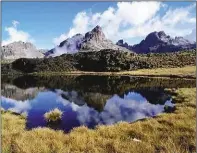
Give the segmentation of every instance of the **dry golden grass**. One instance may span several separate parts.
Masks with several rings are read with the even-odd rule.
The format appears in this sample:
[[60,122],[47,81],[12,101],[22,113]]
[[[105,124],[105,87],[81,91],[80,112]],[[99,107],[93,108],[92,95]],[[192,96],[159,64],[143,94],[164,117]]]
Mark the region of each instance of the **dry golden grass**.
[[86,74],[91,75],[128,75],[139,76],[143,76],[166,77],[179,77],[192,78],[196,78],[196,66],[186,66],[184,67],[170,68],[166,68],[148,69],[142,69],[131,71],[112,72],[91,72],[79,71],[61,72],[52,72],[36,73],[32,73],[32,75],[88,75]]
[[13,142],[16,137],[20,136],[21,133],[26,132],[24,131],[25,127],[25,119],[22,117],[18,115],[14,115],[9,112],[5,112],[1,114],[2,118],[2,138],[2,152],[7,153],[13,152]]
[[54,122],[60,120],[61,120],[63,112],[57,108],[54,109],[50,111],[45,113],[44,116],[45,120],[48,122]]
[[1,113],[4,113],[5,112],[4,108],[1,107],[0,111],[1,109]]
[[147,75],[164,76],[181,76],[179,77],[190,76],[195,77],[196,75],[196,66],[185,66],[185,67],[169,68],[165,68],[149,69],[142,69],[134,71],[125,72],[121,72],[124,74],[139,75]]
[[[184,153],[195,152],[196,116],[196,88],[186,88],[184,89],[179,89],[175,91],[167,90],[174,95],[173,98],[176,104],[176,109],[174,113],[164,113],[154,118],[147,119],[133,123],[120,122],[114,125],[106,126],[99,126],[94,130],[87,129],[86,127],[81,127],[73,129],[71,133],[65,134],[61,131],[57,131],[46,128],[37,128],[29,131],[25,130],[25,120],[19,117],[9,113],[2,114],[3,118],[2,117],[3,128],[2,132],[3,144],[2,148],[4,153],[8,152],[21,153],[152,153],[156,152],[161,153]],[[137,142],[133,140],[135,138],[141,140],[141,142]]]

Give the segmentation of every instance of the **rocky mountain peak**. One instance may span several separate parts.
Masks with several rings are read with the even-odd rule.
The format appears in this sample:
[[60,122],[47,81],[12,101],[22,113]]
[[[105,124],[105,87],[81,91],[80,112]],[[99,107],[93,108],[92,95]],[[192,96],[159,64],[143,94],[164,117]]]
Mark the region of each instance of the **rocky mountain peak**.
[[124,40],[122,39],[120,40],[115,44],[119,45],[123,45],[124,44]]
[[105,37],[105,35],[103,32],[101,27],[97,25],[97,26],[90,31],[85,34],[85,36],[84,36],[81,34],[77,34],[70,38],[68,38],[62,42],[61,41],[60,45],[55,48],[52,49],[45,53],[45,57],[50,57],[59,56],[63,54],[80,52],[95,51],[99,51],[104,49],[108,49],[119,50],[130,52],[129,50],[123,47],[113,44],[113,42]]
[[99,32],[97,31],[102,31],[102,29],[98,24],[95,28],[94,27],[92,31]]
[[132,50],[131,47],[133,46],[128,45],[128,43],[126,41],[125,43],[123,39],[122,39],[120,40],[116,43],[116,45],[127,48],[128,49]]
[[101,27],[97,25],[92,31],[86,33],[85,36],[86,41],[88,41],[92,40],[97,42],[100,41],[105,40],[105,34],[103,32]]
[[153,32],[147,35],[147,37],[146,37],[144,42],[154,45],[153,44],[163,43],[161,42],[166,42],[170,41],[171,37],[170,39],[170,36],[166,35],[167,34],[163,31],[155,32],[157,31]]
[[155,32],[158,36],[159,38],[167,36],[164,31],[158,31],[160,32]]
[[172,37],[168,35],[163,31],[155,32],[152,32],[146,36],[147,37],[138,44],[131,46],[130,46],[122,40],[117,41],[117,45],[124,47],[125,47],[130,50],[132,50],[137,53],[143,53],[156,52],[160,53],[161,52],[173,52],[185,50],[192,49],[196,48],[196,43],[190,41],[182,37]]
[[28,42],[16,41],[18,42],[13,42],[7,45],[2,46],[1,51],[2,51],[1,55],[1,59],[10,59],[27,58],[42,58],[44,56],[43,53],[42,53],[38,50],[36,48],[32,43]]

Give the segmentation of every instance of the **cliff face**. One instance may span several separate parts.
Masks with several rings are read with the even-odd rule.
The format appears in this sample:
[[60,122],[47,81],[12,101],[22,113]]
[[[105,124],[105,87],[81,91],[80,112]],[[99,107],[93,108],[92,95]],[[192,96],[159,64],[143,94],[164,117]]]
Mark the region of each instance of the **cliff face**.
[[184,50],[195,49],[196,47],[196,43],[188,40],[182,37],[178,37],[172,38],[171,36],[167,35],[166,35],[164,31],[159,31],[161,32],[153,32],[148,35],[147,36],[147,37],[138,44],[131,46],[126,43],[125,44],[123,40],[119,40],[116,44],[120,46],[124,47],[137,53],[160,53],[171,52],[175,52]]
[[44,55],[39,49],[38,51],[34,45],[28,42],[24,43],[26,42],[19,41],[18,42],[14,42],[4,46],[2,46],[1,51],[1,59],[4,60],[10,59],[27,58],[43,58],[44,56]]

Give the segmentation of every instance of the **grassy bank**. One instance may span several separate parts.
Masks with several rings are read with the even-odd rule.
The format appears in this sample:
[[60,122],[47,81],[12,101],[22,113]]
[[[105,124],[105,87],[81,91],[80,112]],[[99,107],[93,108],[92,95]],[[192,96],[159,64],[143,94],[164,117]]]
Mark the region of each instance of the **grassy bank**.
[[[37,128],[29,131],[25,130],[25,119],[20,116],[13,115],[9,112],[2,113],[2,149],[3,153],[13,152],[16,153],[32,153],[36,152],[43,153],[77,153],[81,152],[88,153],[126,153],[135,152],[139,153],[150,152],[174,153],[176,152],[180,153],[195,152],[196,117],[196,88],[185,88],[174,91],[168,90],[174,95],[173,99],[176,104],[176,111],[170,114],[164,113],[155,118],[151,118],[131,123],[122,122],[111,126],[99,126],[94,130],[87,129],[86,127],[74,128],[70,134],[65,134],[61,131],[56,131],[46,128]],[[140,140],[140,142],[134,140],[136,139]]]
[[165,68],[149,69],[142,69],[134,71],[124,72],[119,73],[117,74],[131,75],[152,76],[156,76],[169,77],[167,76],[174,77],[181,77],[192,78],[196,78],[196,66],[185,66],[185,67],[169,68]]
[[41,76],[50,75],[125,75],[136,76],[159,77],[173,77],[190,78],[196,78],[196,66],[184,66],[186,67],[169,68],[165,68],[147,69],[142,69],[131,71],[113,72],[91,72],[79,71],[61,72],[49,72],[29,73],[32,75],[37,75]]

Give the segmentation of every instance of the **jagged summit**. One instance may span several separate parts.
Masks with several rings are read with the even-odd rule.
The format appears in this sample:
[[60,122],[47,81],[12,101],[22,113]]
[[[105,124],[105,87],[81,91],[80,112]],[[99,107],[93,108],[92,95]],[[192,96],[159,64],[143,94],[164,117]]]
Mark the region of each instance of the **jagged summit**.
[[107,49],[120,50],[130,52],[132,52],[123,47],[113,44],[113,42],[105,37],[105,35],[101,27],[97,25],[97,26],[90,31],[86,33],[85,33],[84,37],[82,34],[77,34],[72,37],[67,39],[64,41],[60,43],[60,45],[53,49],[52,49],[45,54],[46,57],[52,57],[61,55],[67,53],[85,52],[88,51],[99,51],[103,49]]
[[98,25],[96,27],[92,29],[92,32],[97,33],[103,33],[104,34],[101,27]]
[[122,39],[120,40],[116,43],[116,45],[127,48],[127,49],[132,50],[132,46],[130,45],[126,42],[125,43],[123,39]]
[[36,48],[32,43],[28,42],[16,41],[18,42],[13,42],[7,45],[2,46],[1,51],[1,58],[2,60],[6,59],[10,59],[27,58],[43,58],[44,56],[44,54],[39,51],[41,50],[36,49]]
[[163,31],[156,32],[156,31],[147,35],[145,39],[143,40],[138,44],[131,46],[126,43],[125,44],[123,40],[119,40],[116,44],[120,46],[124,47],[137,53],[143,53],[156,52],[160,53],[165,52],[174,52],[184,50],[192,49],[196,48],[196,43],[190,41],[182,37],[176,37],[174,38],[168,35]]
[[97,42],[105,40],[105,34],[103,32],[101,27],[97,25],[92,31],[86,33],[85,36],[85,41],[88,41],[92,40]]
[[157,31],[153,32],[147,35],[147,37],[145,39],[146,42],[154,43],[154,44],[158,43],[165,42],[169,41],[170,37],[171,36],[167,36],[164,31],[156,32]]

